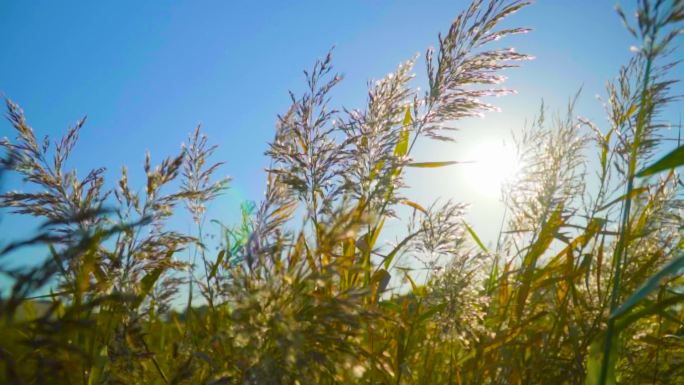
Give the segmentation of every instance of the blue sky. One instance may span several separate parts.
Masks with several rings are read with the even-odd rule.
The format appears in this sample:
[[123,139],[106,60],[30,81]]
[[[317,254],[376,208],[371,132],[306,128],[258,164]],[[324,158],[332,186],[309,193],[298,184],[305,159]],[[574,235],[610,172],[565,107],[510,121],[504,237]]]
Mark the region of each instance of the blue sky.
[[[147,149],[156,161],[178,152],[181,141],[200,122],[212,142],[220,146],[216,159],[227,162],[221,172],[233,177],[232,189],[212,206],[208,217],[229,223],[237,218],[241,200],[261,198],[264,187],[265,148],[272,136],[276,114],[284,112],[289,104],[287,90],[303,90],[303,70],[334,46],[334,65],[346,78],[333,94],[338,106],[363,107],[367,80],[382,77],[403,61],[437,43],[437,32],[446,30],[454,16],[467,5],[465,1],[360,0],[356,1],[137,1],[98,2],[14,1],[0,0],[0,35],[4,37],[0,57],[0,91],[22,106],[37,134],[57,136],[84,114],[89,119],[70,163],[84,175],[89,168],[107,166],[110,183],[117,179],[122,165],[128,165],[133,183],[142,187],[142,163]],[[552,111],[564,109],[568,99],[582,86],[577,112],[605,127],[600,103],[595,98],[630,55],[629,48],[633,43],[614,11],[615,1],[587,0],[542,0],[513,16],[507,24],[534,28],[532,33],[505,42],[537,58],[510,72],[508,86],[517,90],[518,95],[494,100],[503,111],[489,115],[483,120],[462,121],[457,144],[419,143],[415,157],[419,161],[460,160],[477,142],[510,140],[510,133],[523,128],[525,120],[535,116],[542,98]],[[470,221],[486,240],[494,239],[502,211],[495,198],[481,198],[462,168],[411,171],[408,180],[413,187],[407,195],[426,205],[439,196],[471,203]],[[23,218],[3,217],[0,229],[9,239],[26,235],[36,223]],[[419,59],[415,84],[424,89],[424,66]],[[0,136],[14,136],[7,122],[0,123]],[[9,180],[8,188],[21,188],[18,180]]]

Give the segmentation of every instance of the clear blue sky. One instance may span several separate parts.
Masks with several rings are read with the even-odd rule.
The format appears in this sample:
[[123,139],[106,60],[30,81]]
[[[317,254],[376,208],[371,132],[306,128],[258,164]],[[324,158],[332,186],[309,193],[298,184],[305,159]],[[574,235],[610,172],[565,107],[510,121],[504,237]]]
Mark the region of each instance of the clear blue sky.
[[[213,205],[208,217],[230,222],[236,218],[240,200],[261,198],[263,190],[266,143],[272,138],[275,117],[289,106],[287,91],[303,89],[302,71],[335,44],[335,68],[347,77],[334,94],[339,105],[363,107],[367,80],[384,76],[399,63],[435,44],[437,32],[446,30],[454,16],[468,4],[463,0],[438,1],[380,0],[335,1],[63,1],[0,1],[0,33],[3,39],[0,57],[0,91],[21,105],[37,134],[57,136],[84,114],[89,116],[71,163],[83,174],[90,167],[107,166],[110,183],[115,181],[123,164],[130,166],[132,183],[142,186],[142,164],[146,149],[151,151],[154,161],[175,153],[193,127],[201,122],[212,141],[220,146],[216,159],[227,162],[222,171],[234,178],[231,191]],[[494,101],[504,110],[479,121],[465,121],[457,145],[420,144],[414,158],[421,160],[461,160],[466,147],[479,141],[505,139],[536,113],[542,97],[550,108],[561,110],[581,85],[584,89],[577,113],[594,118],[605,128],[596,94],[603,94],[604,85],[629,58],[631,40],[614,11],[614,0],[541,0],[511,18],[509,24],[534,28],[534,32],[507,41],[519,50],[536,56],[536,60],[509,74],[509,85],[520,93]],[[423,205],[440,196],[472,203],[470,219],[485,238],[492,239],[498,227],[502,208],[493,200],[481,199],[469,186],[461,169],[412,172],[408,180],[414,187],[408,194]],[[22,218],[4,217],[0,226],[4,240],[24,235],[35,223]],[[7,121],[0,122],[0,136],[14,136]],[[416,84],[422,88],[424,65],[419,61]],[[7,188],[20,188],[16,179]]]

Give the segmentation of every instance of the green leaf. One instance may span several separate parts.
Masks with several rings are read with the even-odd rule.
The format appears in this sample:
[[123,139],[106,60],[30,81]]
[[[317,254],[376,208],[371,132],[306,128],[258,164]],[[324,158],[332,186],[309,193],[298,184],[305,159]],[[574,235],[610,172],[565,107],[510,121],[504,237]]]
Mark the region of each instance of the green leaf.
[[637,173],[637,177],[643,177],[647,176],[663,171],[675,168],[684,165],[684,144],[666,155],[662,158],[646,168]]
[[435,168],[447,166],[461,163],[462,162],[452,161],[437,161],[435,162],[424,162],[410,163],[407,165],[408,167],[421,168]]
[[464,225],[466,229],[476,243],[481,249],[484,252],[488,254],[489,252],[474,231],[467,223],[463,222]]
[[605,334],[600,334],[592,343],[589,347],[589,353],[587,357],[587,375],[585,385],[616,385],[615,366],[617,355],[617,338],[613,338],[611,342],[607,376],[606,377],[606,381],[602,384],[600,384],[601,371],[604,352]]
[[680,255],[669,262],[653,275],[634,293],[626,300],[609,316],[614,319],[620,317],[634,307],[651,293],[659,288],[662,281],[673,275],[677,274],[684,266],[684,253],[681,253]]
[[375,166],[371,172],[369,176],[372,180],[374,178],[379,174],[377,173],[381,172],[384,166],[385,162],[382,160],[380,160]]
[[407,105],[406,107],[404,120],[403,121],[403,126],[406,127],[407,127],[412,124],[413,120],[411,114],[410,105]]
[[400,132],[398,141],[395,148],[395,156],[404,156],[408,153],[409,141],[409,131],[408,127],[412,124],[412,119],[411,115],[410,106],[407,105],[405,115],[403,122],[403,127]]
[[614,131],[611,129],[607,134],[604,139],[604,144],[602,144],[601,155],[601,167],[604,171],[605,170],[607,165],[607,158],[608,156],[610,139]]
[[419,232],[415,232],[406,237],[385,257],[384,264],[385,269],[389,269],[389,267],[392,261],[395,257],[396,255],[401,249],[403,247],[414,237],[419,234]]
[[647,298],[643,299],[642,307],[638,310],[630,312],[616,320],[615,326],[615,330],[619,332],[637,321],[652,316],[650,315],[658,314],[662,315],[667,314],[665,310],[670,307],[684,302],[684,295],[669,293],[667,298],[659,298],[655,301]]
[[211,279],[215,277],[218,271],[218,269],[221,264],[222,263],[225,256],[226,251],[225,250],[221,250],[217,256],[215,263],[213,265],[209,275],[208,278]]
[[560,227],[564,223],[563,214],[563,204],[560,204],[550,216],[548,221],[544,223],[542,228],[538,235],[537,239],[529,248],[527,253],[524,257],[521,267],[522,271],[522,284],[519,289],[518,294],[518,308],[517,313],[519,317],[522,316],[524,307],[529,294],[531,286],[533,283],[533,277],[536,266],[539,259],[551,245],[552,241],[556,238]]
[[159,267],[149,272],[142,278],[141,283],[141,290],[139,295],[133,305],[135,309],[141,304],[144,299],[150,292],[161,275],[164,272],[165,268]]
[[637,196],[644,192],[648,191],[648,187],[638,187],[640,188],[635,188],[628,194],[626,194],[622,195],[608,203],[597,209],[597,211],[601,211],[606,209],[614,205],[614,204],[627,199],[632,199]]
[[498,257],[494,260],[493,264],[487,283],[486,289],[488,294],[492,293],[495,287],[496,283],[499,273],[499,264]]
[[425,321],[432,317],[434,315],[442,311],[446,308],[447,304],[448,303],[441,303],[431,307],[426,311],[419,316],[417,321],[420,323]]
[[370,249],[374,248],[378,238],[383,228],[385,219],[383,218],[374,229],[372,233],[372,237],[370,239]]
[[419,291],[419,287],[413,279],[408,272],[405,272],[405,275],[409,282],[411,286],[414,293],[416,293]]
[[634,103],[636,104],[632,104],[628,110],[620,117],[619,124],[620,125],[622,124],[636,112],[638,107],[638,104]]
[[535,268],[537,261],[550,246],[552,242],[557,236],[559,228],[564,224],[563,213],[563,206],[561,203],[551,214],[547,222],[543,224],[536,241],[530,247],[524,259],[522,268]]

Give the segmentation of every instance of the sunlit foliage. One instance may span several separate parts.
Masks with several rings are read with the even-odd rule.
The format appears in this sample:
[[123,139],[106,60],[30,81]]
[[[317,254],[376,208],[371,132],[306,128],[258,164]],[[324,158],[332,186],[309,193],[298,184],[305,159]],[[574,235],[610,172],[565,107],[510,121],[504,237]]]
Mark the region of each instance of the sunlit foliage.
[[[7,99],[7,116],[17,138],[3,142],[2,173],[15,173],[25,180],[29,192],[6,192],[0,196],[0,206],[17,214],[37,217],[45,221],[38,234],[20,241],[5,240],[0,253],[0,270],[13,284],[0,294],[0,383],[15,384],[684,384],[683,223],[682,181],[674,168],[682,164],[681,147],[659,161],[652,159],[662,147],[663,110],[678,97],[671,94],[676,65],[669,57],[684,20],[684,1],[638,1],[636,22],[619,12],[635,40],[634,57],[607,86],[607,127],[579,117],[572,100],[565,114],[550,117],[546,106],[517,139],[522,168],[503,194],[510,216],[494,249],[487,248],[464,218],[465,205],[451,201],[412,202],[404,177],[405,169],[447,167],[454,163],[411,158],[417,140],[453,140],[455,122],[496,109],[485,98],[513,93],[502,87],[503,71],[531,58],[499,44],[529,29],[500,27],[499,23],[529,4],[521,0],[474,0],[425,55],[428,85],[422,94],[412,83],[414,58],[369,86],[366,105],[360,109],[334,108],[328,93],[343,79],[333,71],[330,53],[306,72],[306,89],[301,95],[291,94],[291,107],[277,118],[275,136],[266,153],[270,159],[264,200],[243,205],[240,224],[215,224],[221,233],[217,252],[205,234],[207,204],[229,186],[229,179],[216,177],[221,165],[210,160],[219,153],[197,127],[179,153],[154,166],[148,153],[144,166],[146,183],[139,188],[130,186],[126,167],[115,184],[106,184],[103,169],[93,169],[82,178],[65,166],[86,120],[79,120],[60,141],[39,140],[18,105]],[[50,255],[37,267],[9,262],[29,245],[46,245]],[[168,218],[185,206],[197,227],[190,235],[168,229]],[[404,221],[406,230],[396,243],[387,245],[386,220]],[[587,188],[587,179],[595,178],[597,188]]]

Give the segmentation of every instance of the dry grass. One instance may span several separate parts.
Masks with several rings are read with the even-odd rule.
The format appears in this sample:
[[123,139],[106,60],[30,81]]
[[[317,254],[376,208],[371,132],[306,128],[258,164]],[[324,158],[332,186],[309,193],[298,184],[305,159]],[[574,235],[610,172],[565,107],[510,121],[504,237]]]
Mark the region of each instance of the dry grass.
[[[11,384],[278,384],[684,384],[684,316],[681,269],[684,265],[682,181],[673,168],[682,163],[681,149],[642,172],[647,178],[636,177],[660,147],[661,111],[677,97],[670,94],[675,65],[667,59],[684,17],[684,1],[639,1],[636,24],[624,18],[640,48],[607,89],[608,128],[577,117],[572,102],[566,116],[549,119],[544,111],[517,141],[526,166],[521,178],[505,194],[511,217],[495,250],[487,250],[463,219],[464,206],[450,201],[425,205],[410,200],[403,178],[405,167],[442,167],[451,162],[414,161],[410,156],[418,139],[451,140],[453,122],[493,110],[482,98],[511,93],[501,87],[501,71],[529,58],[511,49],[490,48],[490,42],[527,32],[525,28],[500,29],[497,24],[528,4],[520,0],[474,1],[439,39],[438,49],[426,51],[428,88],[422,95],[412,87],[412,59],[383,79],[369,84],[367,106],[360,110],[330,108],[329,91],[343,79],[333,72],[330,54],[306,73],[307,88],[278,120],[275,137],[268,150],[267,191],[262,202],[244,205],[241,224],[220,227],[223,241],[216,256],[204,245],[205,205],[227,187],[228,180],[213,177],[220,164],[210,160],[215,149],[197,127],[181,153],[154,166],[148,154],[144,167],[148,179],[142,189],[130,187],[125,167],[118,182],[109,188],[99,168],[81,178],[64,166],[77,141],[83,119],[56,143],[39,142],[18,105],[8,100],[8,115],[17,139],[0,143],[7,152],[1,170],[22,176],[32,192],[8,192],[0,196],[0,206],[45,220],[39,235],[6,245],[0,252],[0,271],[15,283],[0,297],[0,382]],[[398,204],[413,208],[405,236],[392,248],[379,246],[385,219],[398,217]],[[34,244],[48,245],[50,253],[43,265],[8,268],[9,252]],[[165,225],[171,214],[185,206],[198,226],[195,235],[168,231]],[[396,264],[401,257],[420,263],[430,272],[424,285],[416,282],[411,271]],[[406,281],[405,291],[387,289],[392,275]],[[586,155],[598,156],[599,169],[592,169]],[[598,180],[597,189],[585,189],[587,177]],[[34,295],[49,286],[52,293],[39,300]],[[192,261],[179,257],[182,250],[190,250]],[[197,290],[205,300],[192,302]],[[188,298],[180,310],[177,298]]]

